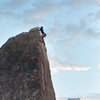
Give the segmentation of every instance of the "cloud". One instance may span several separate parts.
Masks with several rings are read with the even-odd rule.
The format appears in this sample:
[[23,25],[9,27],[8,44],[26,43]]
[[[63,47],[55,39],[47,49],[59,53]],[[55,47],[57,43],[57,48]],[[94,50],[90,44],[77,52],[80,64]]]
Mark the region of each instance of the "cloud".
[[100,9],[96,12],[95,16],[95,20],[100,20]]
[[26,16],[24,18],[24,22],[27,21],[28,22],[29,21],[30,23],[30,19],[36,20],[39,21],[37,20],[41,21],[42,19],[42,21],[46,19],[45,18],[46,16],[50,16],[51,13],[51,15],[56,12],[57,14],[57,12],[61,12],[61,9],[66,8],[66,12],[68,12],[72,13],[72,11],[70,10],[74,9],[72,10],[78,9],[78,8],[88,2],[84,2],[84,0],[78,1],[78,2],[74,0],[68,0],[66,1],[64,0],[60,2],[56,2],[51,0],[52,1],[45,1],[41,0],[39,1],[38,1],[32,5],[34,6],[31,7],[31,9],[27,9],[23,12],[23,16]]
[[100,100],[100,94],[91,94],[91,95],[83,97],[81,97],[81,100]]
[[100,5],[100,0],[70,0],[70,6],[73,8],[78,8],[88,3],[92,3],[90,2],[94,3],[93,2],[97,4],[98,5]]
[[66,8],[66,14],[69,14],[69,11],[71,13],[76,10],[88,3],[86,0],[65,0],[67,1],[64,0],[56,2],[52,0],[50,1],[45,1],[41,0],[33,4],[33,7],[30,9],[25,10],[24,14],[26,15],[30,15],[26,17],[30,17],[29,18],[39,19],[46,16],[46,15],[51,14],[56,11],[57,13],[57,11],[61,11],[62,8]]
[[65,7],[67,8],[67,0],[66,2],[64,1],[60,2],[56,2],[51,0],[52,1],[45,1],[41,0],[43,1],[38,1],[37,3],[33,4],[34,5],[30,8],[32,9],[26,9],[23,14],[23,17],[25,14],[27,19],[24,20],[28,20],[33,19],[38,21],[39,20],[43,20],[44,18],[44,21],[46,16],[50,16],[50,14],[53,15],[51,14],[56,12],[54,11],[58,11]]
[[11,11],[11,12],[4,11],[3,13],[1,10],[0,15],[1,17],[14,18],[16,17],[15,13]]
[[[56,51],[55,53],[58,58],[57,54],[58,52],[61,57],[62,55],[61,60],[66,54],[66,58],[63,58],[68,62],[66,63],[64,63],[59,60],[55,58],[55,55],[51,57],[50,58],[50,63],[52,67],[51,66],[52,73],[56,73],[60,70],[70,70],[83,71],[88,70],[91,68],[88,66],[80,66],[76,64],[72,64],[76,58],[72,55],[71,51],[72,51],[75,45],[73,45],[73,43],[77,43],[76,46],[77,46],[76,49],[81,49],[77,47],[81,45],[82,44],[78,44],[77,40],[78,42],[78,40],[83,38],[83,39],[87,37],[90,39],[92,38],[93,39],[100,39],[100,34],[95,32],[92,28],[88,28],[88,21],[85,19],[81,19],[80,22],[80,24],[78,25],[74,23],[68,24],[66,27],[66,31],[65,29],[64,34],[62,33],[60,29],[55,26],[57,25],[54,25],[54,27],[50,29],[50,31],[47,38],[47,44],[51,45],[50,48],[50,49],[52,48]],[[86,47],[87,49],[86,49],[87,51],[85,52],[89,52],[88,51],[87,45]],[[74,55],[76,52],[75,50]],[[89,43],[85,44],[86,45],[88,44]],[[69,61],[71,63],[68,63]],[[70,61],[68,60],[71,59]],[[54,48],[53,46],[54,44]],[[84,52],[83,50],[82,52]],[[79,53],[81,53],[80,51]],[[92,46],[92,43],[91,44]],[[84,60],[83,61],[84,63]],[[58,67],[55,67],[56,66]]]
[[100,32],[96,32],[92,29],[90,28],[88,29],[87,30],[87,36],[91,37],[95,39],[100,39]]
[[[5,16],[8,16],[14,19],[19,19],[25,24],[39,23],[42,22],[44,23],[46,21],[45,17],[48,16],[50,16],[50,14],[52,15],[56,10],[56,14],[57,12],[61,12],[61,9],[66,8],[66,12],[68,12],[72,13],[72,12],[80,7],[81,7],[89,2],[86,0],[65,0],[56,2],[52,0],[51,1],[45,0],[47,1],[39,0],[35,0],[35,4],[34,1],[32,5],[32,3],[30,3],[30,7],[28,9],[28,7],[22,10],[21,9],[24,5],[25,7],[25,4],[29,3],[31,0],[30,1],[26,0],[12,0],[8,2],[5,2],[2,7],[5,9],[5,5],[7,9],[5,10],[7,11],[1,11],[2,14],[3,12]],[[17,9],[20,9],[20,11],[17,11],[15,14],[15,10]],[[95,0],[91,0],[93,1],[100,2],[96,0]],[[58,18],[53,18],[56,19]],[[11,14],[12,12],[12,16]]]
[[56,47],[60,48],[58,49],[61,50],[61,49],[66,51],[66,53],[68,49],[71,44],[72,43],[76,41],[81,38],[82,38],[86,35],[86,31],[83,26],[85,26],[83,24],[79,25],[78,25],[74,23],[69,23],[71,24],[67,24],[66,28],[62,31],[62,29],[57,27],[62,25],[57,24],[59,25],[54,24],[52,28],[51,27],[47,38],[48,43],[50,41],[52,41],[48,44],[52,43],[51,44],[53,43],[55,46]]
[[98,68],[100,69],[100,64],[98,64]]
[[[28,22],[30,23],[31,21],[34,22],[35,20],[39,22],[42,21],[43,21],[44,17],[46,17],[46,15],[50,14],[51,12],[51,14],[56,11],[59,11],[61,8],[66,7],[67,7],[66,4],[67,6],[67,1],[57,2],[51,1],[45,0],[47,1],[39,0],[35,0],[32,5],[32,1],[28,6],[30,7],[26,7],[25,9],[22,9],[23,5],[25,7],[25,3],[26,4],[30,2],[30,0],[11,0],[11,1],[3,3],[1,7],[0,7],[2,10],[0,11],[2,14],[3,12],[5,16],[8,16],[9,14],[9,17],[14,18],[13,15],[13,13],[16,17],[17,18],[19,15],[21,16],[20,19],[23,19],[24,24],[25,22],[29,23]],[[19,10],[20,8],[20,12]],[[17,9],[17,13],[16,11]],[[11,15],[12,12],[12,16]]]
[[81,98],[81,100],[100,100],[100,98],[93,98],[88,97],[84,98]]
[[28,2],[30,1],[28,0],[11,0],[9,1],[4,3],[2,7],[4,8],[5,7],[10,10],[13,10],[21,8],[23,6]]
[[[91,0],[68,0],[67,1],[63,0],[60,2],[56,2],[52,0],[50,1],[37,0],[34,4],[33,2],[33,8],[29,10],[27,10],[31,15],[31,11],[32,12],[36,13],[34,14],[38,16],[37,17],[35,16],[37,18],[38,18],[52,12],[57,11],[58,11],[62,8],[67,7],[65,8],[70,8],[69,11],[72,11],[72,8],[74,10],[79,8],[80,7],[81,7],[86,4],[90,1],[91,3]],[[93,1],[99,3],[99,0],[92,0]],[[22,0],[24,1],[26,0]]]
[[93,0],[91,1],[96,2],[100,7],[100,0]]
[[[96,94],[91,94],[88,96],[86,96],[78,97],[82,100],[100,100],[100,94],[98,93],[94,93]],[[60,97],[62,98],[57,98],[57,100],[67,100],[66,97]]]
[[66,97],[62,97],[60,98],[60,97],[56,99],[58,100],[67,100]]
[[[58,25],[54,24],[50,30],[48,35],[47,40],[50,45],[51,42],[51,46],[53,43],[55,46],[56,47],[60,49],[58,50],[63,50],[67,52],[72,43],[74,43],[80,39],[88,37],[90,39],[100,39],[100,32],[97,32],[93,29],[94,28],[89,25],[94,23],[90,22],[88,22],[90,21],[84,18],[82,18],[78,23],[77,25],[77,23],[73,23],[67,24],[64,30],[62,32],[62,29],[57,27],[62,25]],[[59,48],[58,46],[57,44],[59,44]]]
[[69,14],[83,6],[89,2],[85,0],[70,0],[69,4],[68,5],[70,8],[68,12],[66,13]]
[[[2,17],[2,19],[6,19],[4,18],[9,19],[10,19],[16,23],[17,21],[19,23],[20,20],[20,24],[22,22],[25,15],[23,16],[24,9],[22,9],[23,6],[24,8],[27,3],[28,2],[31,0],[9,0],[11,1],[7,1],[1,4],[0,9],[0,17]],[[26,8],[27,10],[27,7]],[[20,10],[19,11],[19,9],[20,9]]]
[[61,60],[55,59],[57,58],[53,55],[50,55],[49,58],[51,69],[51,71],[53,74],[58,73],[59,70],[70,71],[72,70],[77,71],[85,71],[90,70],[90,67],[88,66],[81,66],[74,64],[72,64],[68,65],[67,63],[63,62],[59,61]]
[[[94,24],[92,22],[88,22],[88,20],[86,19],[82,19],[81,21],[80,19],[80,24],[78,25],[73,23],[68,25],[67,24],[66,31],[67,33],[73,36],[72,37],[72,38],[69,39],[72,40],[72,39],[75,40],[82,37],[82,38],[86,36],[92,38],[96,39],[100,39],[100,32],[96,32],[93,27],[89,26],[90,24]],[[83,20],[83,21],[82,22],[82,20]],[[74,38],[73,39],[73,37],[74,37]]]

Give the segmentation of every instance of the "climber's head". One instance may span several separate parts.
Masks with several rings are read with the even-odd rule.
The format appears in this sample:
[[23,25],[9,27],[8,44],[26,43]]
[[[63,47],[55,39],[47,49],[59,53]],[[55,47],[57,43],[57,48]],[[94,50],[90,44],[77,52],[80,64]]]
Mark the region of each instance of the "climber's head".
[[43,26],[40,27],[43,28]]

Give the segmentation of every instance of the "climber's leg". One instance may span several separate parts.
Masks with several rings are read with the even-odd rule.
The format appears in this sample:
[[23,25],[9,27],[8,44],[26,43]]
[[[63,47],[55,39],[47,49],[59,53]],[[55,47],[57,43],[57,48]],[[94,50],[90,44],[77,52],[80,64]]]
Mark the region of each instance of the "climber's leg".
[[46,37],[46,33],[45,33],[41,36]]
[[43,36],[41,36],[41,40],[44,41]]

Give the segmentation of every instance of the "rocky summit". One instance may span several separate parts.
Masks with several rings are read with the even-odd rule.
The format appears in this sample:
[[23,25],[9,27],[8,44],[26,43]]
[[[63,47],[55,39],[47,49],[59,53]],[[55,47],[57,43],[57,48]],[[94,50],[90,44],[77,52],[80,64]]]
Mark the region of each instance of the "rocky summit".
[[52,84],[50,72],[48,59],[47,57],[47,53],[45,45],[41,40],[41,35],[38,29],[37,28],[33,28],[35,29],[32,29],[28,32],[24,32],[16,36],[9,39],[8,40],[0,49],[0,100],[56,100],[54,90]]

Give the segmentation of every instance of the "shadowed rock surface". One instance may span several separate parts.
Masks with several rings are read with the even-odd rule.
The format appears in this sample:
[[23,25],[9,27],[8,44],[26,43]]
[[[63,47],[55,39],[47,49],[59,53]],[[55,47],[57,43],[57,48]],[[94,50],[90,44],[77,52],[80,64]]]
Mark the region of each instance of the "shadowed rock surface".
[[56,100],[55,98],[55,94],[53,88],[50,74],[49,65],[47,56],[46,51],[45,45],[40,41],[41,37],[40,38],[40,33],[35,27],[33,30],[32,28],[29,32],[25,32],[18,35],[9,39],[0,49],[0,100]]

